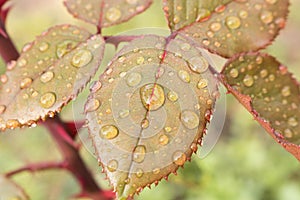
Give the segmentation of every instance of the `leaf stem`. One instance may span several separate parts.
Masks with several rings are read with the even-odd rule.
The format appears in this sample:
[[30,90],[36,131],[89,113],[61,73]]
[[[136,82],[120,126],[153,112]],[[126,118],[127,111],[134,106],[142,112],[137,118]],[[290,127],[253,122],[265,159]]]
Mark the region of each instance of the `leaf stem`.
[[0,55],[5,62],[6,63],[7,63],[12,60],[16,60],[19,56],[19,54],[14,44],[9,36],[6,31],[5,26],[1,20],[0,21],[0,29],[2,33],[1,35],[0,33]]

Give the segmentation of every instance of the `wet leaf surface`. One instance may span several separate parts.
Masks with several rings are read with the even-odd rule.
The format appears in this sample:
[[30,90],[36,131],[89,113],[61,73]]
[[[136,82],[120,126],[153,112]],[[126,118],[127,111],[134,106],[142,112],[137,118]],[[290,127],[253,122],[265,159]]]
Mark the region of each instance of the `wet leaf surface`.
[[65,4],[71,14],[75,17],[81,19],[85,21],[93,24],[99,27],[107,27],[127,21],[131,18],[147,9],[151,4],[153,0],[112,0],[114,1],[108,0],[65,0]]
[[197,150],[197,145],[201,142],[207,123],[210,119],[215,99],[218,94],[216,80],[208,69],[209,64],[200,52],[189,44],[179,39],[172,40],[168,43],[165,52],[166,39],[158,36],[145,36],[144,38],[135,40],[119,52],[103,75],[91,86],[91,93],[85,107],[90,133],[99,160],[110,181],[117,193],[119,199],[124,199],[141,191],[145,186],[149,186],[153,183],[157,184],[163,178],[167,178],[170,173],[174,172],[188,160],[190,160],[191,154]]
[[3,200],[28,200],[28,197],[23,190],[23,189],[16,184],[12,181],[1,175],[0,176],[0,199]]
[[72,99],[74,99],[81,90],[95,73],[103,56],[104,46],[104,40],[100,35],[92,36],[86,31],[76,27],[68,25],[64,25],[54,27],[45,32],[33,42],[25,45],[19,59],[8,64],[6,73],[1,75],[0,90],[0,129],[13,128],[24,125],[34,125],[37,120],[46,118],[48,116],[52,116],[57,112]]
[[284,147],[300,160],[300,125],[299,121],[300,117],[299,107],[300,103],[300,97],[299,84],[292,76],[283,65],[279,63],[276,59],[268,55],[262,54],[246,54],[237,57],[229,61],[222,73],[223,75],[223,81],[229,91],[233,93],[238,99],[254,116],[257,121]]
[[[181,12],[174,11],[175,8],[168,10],[173,10],[174,14],[169,14],[169,21],[178,22],[178,28],[186,24],[190,24],[182,28],[178,31],[195,43],[212,52],[225,57],[230,57],[238,53],[254,51],[264,48],[271,43],[278,34],[280,29],[281,29],[285,26],[289,2],[285,0],[240,0],[236,1],[232,1],[223,6],[221,4],[209,15],[204,19],[191,23],[191,18],[186,15],[187,18],[180,19],[175,17]],[[191,10],[190,6],[185,6],[185,10]],[[176,2],[188,2],[186,1],[173,1]]]

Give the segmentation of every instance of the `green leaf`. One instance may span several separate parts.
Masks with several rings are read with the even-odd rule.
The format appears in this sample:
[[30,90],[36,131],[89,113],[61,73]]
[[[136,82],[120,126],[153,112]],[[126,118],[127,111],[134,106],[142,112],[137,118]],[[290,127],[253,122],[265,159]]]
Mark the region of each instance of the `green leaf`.
[[167,43],[165,38],[154,36],[144,36],[143,38],[135,40],[121,50],[109,66],[107,70],[91,88],[91,93],[85,106],[86,116],[91,137],[100,163],[117,193],[119,200],[140,192],[145,186],[149,186],[153,183],[157,184],[163,178],[167,178],[170,173],[175,173],[177,169],[185,163],[197,149],[197,144],[200,144],[204,132],[211,115],[216,96],[218,96],[217,85],[215,78],[208,69],[209,64],[198,49],[180,39],[172,40]]
[[222,73],[222,81],[228,89],[247,109],[255,118],[271,135],[279,143],[290,152],[300,161],[300,111],[299,113],[300,97],[299,84],[287,70],[287,68],[282,65],[271,56],[265,54],[253,53],[249,53],[247,54],[242,54],[230,60],[226,65]]
[[5,176],[1,175],[0,176],[0,199],[3,200],[26,200],[30,199],[28,197],[23,190],[23,189],[16,184],[12,181],[6,178]]
[[169,23],[169,27],[174,31],[174,30],[178,30],[195,22],[200,21],[210,16],[212,12],[224,9],[225,4],[226,4],[233,1],[234,0],[213,0],[215,1],[209,0],[164,0],[164,11]]
[[52,28],[45,32],[33,42],[25,45],[19,58],[17,61],[12,61],[7,67],[7,72],[1,76],[0,89],[0,130],[4,130],[7,128],[13,128],[24,125],[34,125],[40,118],[44,119],[48,116],[52,116],[71,100],[74,99],[95,73],[103,56],[104,46],[104,40],[100,35],[92,36],[86,31],[74,26],[66,25],[60,25]]
[[131,18],[147,9],[151,4],[153,0],[93,0],[80,0],[82,1],[74,0],[65,0],[64,2],[68,10],[74,17],[78,18],[95,25],[99,27],[107,27],[111,26],[127,21]]
[[[264,48],[271,43],[278,34],[280,29],[281,29],[285,26],[289,2],[286,0],[240,0],[236,1],[232,1],[223,6],[219,5],[216,10],[204,19],[191,23],[190,20],[181,19],[183,22],[178,26],[182,28],[182,24],[191,24],[177,31],[197,44],[210,51],[224,57],[230,57],[238,53],[254,51]],[[173,22],[176,21],[177,11],[176,13],[169,16],[173,16]],[[184,9],[189,10],[187,5]],[[187,2],[185,1],[177,1],[180,2]]]

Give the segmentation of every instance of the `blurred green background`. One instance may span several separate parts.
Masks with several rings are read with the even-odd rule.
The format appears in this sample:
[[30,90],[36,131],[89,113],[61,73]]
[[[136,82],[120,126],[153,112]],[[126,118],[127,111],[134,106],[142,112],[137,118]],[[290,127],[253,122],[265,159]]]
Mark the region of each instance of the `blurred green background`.
[[[151,190],[146,189],[135,199],[146,200],[220,200],[233,200],[237,199],[250,200],[300,200],[300,166],[298,161],[273,140],[253,119],[242,106],[237,106],[237,101],[230,96],[227,96],[227,112],[225,124],[222,134],[217,144],[211,153],[203,159],[195,155],[191,163],[187,163],[184,170],[180,169],[177,176],[171,174],[169,182],[164,180],[156,187]],[[61,0],[12,0],[14,6],[8,18],[8,31],[19,49],[49,27],[58,24],[68,23],[81,25],[95,33],[94,27],[73,18],[67,12],[63,5]],[[32,162],[56,160],[61,159],[59,152],[44,128],[37,127],[5,132],[0,135],[0,174],[9,171]],[[23,173],[14,177],[15,181],[21,185],[33,200],[55,200],[66,199],[79,191],[79,187],[71,175],[63,171],[47,171],[30,174]],[[300,58],[298,47],[300,46],[300,0],[291,0],[290,17],[285,29],[281,33],[272,46],[265,50],[274,55],[292,71],[299,80],[300,72],[299,68]],[[154,5],[144,13],[121,25],[106,29],[102,32],[107,35],[120,33],[129,30],[148,27],[156,27],[162,29],[150,29],[145,32],[152,33],[166,29],[167,25],[162,12],[160,0],[155,0]],[[96,160],[87,150],[83,148],[81,154],[95,176],[100,185],[104,188],[110,188],[101,173]],[[114,49],[108,45],[105,59],[96,77],[101,73],[114,53]],[[71,104],[62,111],[62,117],[67,120],[73,120],[73,110]],[[84,91],[77,100],[78,104],[82,104],[88,92]],[[4,73],[4,65],[0,62],[0,73]],[[77,113],[82,113],[82,110],[76,110]]]

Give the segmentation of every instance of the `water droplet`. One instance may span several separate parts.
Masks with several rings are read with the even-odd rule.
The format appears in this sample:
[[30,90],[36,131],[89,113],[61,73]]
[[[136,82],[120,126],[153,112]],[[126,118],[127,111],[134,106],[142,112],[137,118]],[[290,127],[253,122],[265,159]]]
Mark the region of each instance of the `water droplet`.
[[254,80],[252,76],[247,74],[244,78],[243,81],[244,85],[248,87],[249,87],[253,86],[254,82]]
[[4,113],[6,109],[6,106],[4,105],[0,105],[0,115]]
[[259,56],[256,58],[256,63],[259,65],[263,63],[263,57]]
[[148,119],[144,119],[141,124],[141,126],[144,130],[145,129],[149,127],[149,120]]
[[137,58],[136,63],[139,65],[143,64],[145,60],[145,58],[141,56]]
[[236,29],[240,27],[241,26],[241,22],[239,18],[235,16],[230,16],[226,18],[226,24],[228,28],[232,29]]
[[72,57],[71,64],[75,67],[81,67],[85,66],[89,63],[90,63],[93,58],[93,56],[91,52],[87,50],[80,50],[75,53],[76,54]]
[[24,78],[20,83],[20,88],[23,89],[29,87],[32,83],[33,80],[30,78]]
[[129,184],[130,182],[130,178],[126,178],[124,181],[125,184]]
[[40,81],[44,83],[46,83],[52,80],[54,76],[54,73],[52,71],[48,71],[44,73],[43,73],[40,78]]
[[155,175],[160,173],[160,169],[158,168],[154,168],[156,169],[153,169],[152,173],[155,174]]
[[288,120],[288,124],[293,127],[296,127],[298,124],[297,120],[293,117],[290,117]]
[[134,73],[130,73],[127,77],[126,82],[128,86],[132,87],[136,86],[140,83],[142,79],[142,75],[139,73],[138,73],[132,72]]
[[260,74],[261,78],[264,78],[268,76],[268,71],[265,69],[264,69],[260,71]]
[[285,129],[284,132],[284,136],[287,138],[292,138],[293,136],[293,134],[291,130],[289,129]]
[[119,113],[119,117],[121,118],[125,118],[129,116],[130,112],[129,110],[125,109],[121,110]]
[[159,143],[162,145],[167,145],[169,142],[169,137],[166,135],[164,134],[160,136],[159,139]]
[[208,80],[206,79],[203,79],[199,80],[199,81],[197,85],[197,88],[200,89],[206,88],[208,85]]
[[52,107],[56,101],[56,95],[54,93],[50,92],[43,94],[40,98],[40,104],[42,107],[47,109],[48,108]]
[[133,5],[137,4],[138,0],[126,0],[127,3]]
[[181,49],[184,51],[186,51],[190,50],[191,47],[190,44],[186,43],[184,43],[181,45]]
[[165,102],[165,98],[164,89],[158,84],[146,84],[148,85],[144,85],[140,90],[140,94],[142,102],[144,106],[147,110],[156,110],[160,108],[164,103]]
[[8,80],[8,78],[6,74],[2,74],[0,77],[0,79],[3,84],[7,82]]
[[178,94],[176,92],[172,91],[171,90],[168,94],[168,99],[173,102],[176,102],[178,99]]
[[244,10],[243,10],[239,12],[239,17],[243,19],[246,19],[248,16],[248,12]]
[[102,85],[103,84],[99,81],[95,81],[91,83],[93,84],[90,85],[90,92],[94,93],[101,89]]
[[117,127],[113,125],[104,125],[106,126],[102,126],[100,130],[100,137],[107,139],[113,139],[117,137],[119,133],[119,131]]
[[108,9],[105,16],[107,20],[111,22],[115,22],[119,19],[120,19],[122,14],[120,10],[114,7],[112,7]]
[[281,91],[282,96],[286,97],[290,96],[291,93],[290,88],[289,86],[284,86]]
[[146,147],[142,145],[137,145],[139,146],[136,146],[133,152],[133,161],[139,163],[143,162],[145,158],[146,151]]
[[113,172],[115,172],[117,170],[118,166],[118,161],[116,160],[110,160],[107,165],[107,167],[108,171]]
[[191,70],[197,73],[202,73],[206,71],[208,69],[209,65],[206,59],[203,57],[195,56],[197,57],[191,57],[193,58],[189,59],[189,64],[190,62],[189,66]]
[[263,11],[261,14],[260,18],[263,23],[268,24],[272,22],[273,20],[273,16],[272,12],[268,11]]
[[144,173],[142,169],[139,168],[138,170],[137,168],[136,175],[139,179],[140,178],[142,177]]
[[184,70],[180,70],[178,73],[179,78],[183,81],[187,83],[191,82],[190,81],[190,76],[188,72]]
[[180,17],[178,16],[174,16],[173,20],[174,24],[178,24],[180,21]]
[[42,52],[46,52],[44,51],[48,50],[49,46],[50,45],[46,42],[42,42],[39,46],[39,50]]
[[11,120],[7,120],[6,125],[7,128],[9,129],[13,129],[18,127],[22,124],[16,119],[9,119]]
[[180,118],[184,126],[189,129],[194,129],[198,127],[199,123],[199,119],[198,115],[195,112],[187,110],[182,112]]
[[190,147],[193,152],[196,152],[198,149],[198,147],[197,143],[192,143]]
[[186,160],[186,154],[180,151],[176,151],[173,155],[173,162],[177,165],[181,166],[184,165],[184,164]]
[[237,69],[233,68],[234,69],[231,69],[229,73],[232,78],[237,78],[239,75],[239,73]]
[[58,58],[61,58],[65,55],[71,51],[77,46],[78,42],[71,40],[64,40],[64,41],[60,43],[57,45],[56,54]]
[[17,61],[18,65],[18,66],[23,67],[27,64],[27,60],[23,58],[21,58],[21,59]]
[[219,22],[215,22],[210,25],[210,29],[215,32],[219,31],[221,28],[221,24]]
[[270,4],[274,4],[277,3],[277,0],[265,0],[266,2]]
[[15,60],[11,60],[13,61],[8,62],[6,69],[7,67],[7,70],[13,70],[15,67],[17,63]]
[[99,100],[97,99],[90,99],[87,104],[85,110],[87,112],[91,112],[95,111],[99,108],[101,104]]

